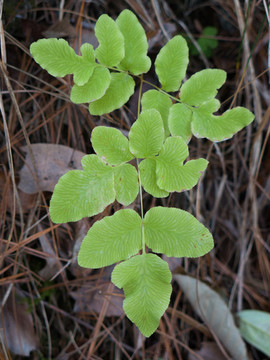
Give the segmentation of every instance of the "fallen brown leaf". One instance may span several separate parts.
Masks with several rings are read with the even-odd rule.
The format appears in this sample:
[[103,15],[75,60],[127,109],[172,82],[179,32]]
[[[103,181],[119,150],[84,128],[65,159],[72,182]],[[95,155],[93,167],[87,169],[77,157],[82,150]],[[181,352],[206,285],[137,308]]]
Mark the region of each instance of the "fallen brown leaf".
[[52,24],[48,29],[42,32],[42,36],[43,35],[47,38],[52,38],[52,37],[56,38],[67,37],[74,37],[76,34],[74,26],[71,25],[69,17],[65,17],[65,18]]
[[[13,212],[13,200],[14,194],[12,186],[11,180],[6,178],[5,174],[2,172],[0,172],[0,192],[2,199],[3,200],[1,201],[6,203],[6,208],[9,212]],[[28,194],[23,191],[19,189],[18,194],[23,214],[33,208],[36,200],[36,195],[34,194]],[[16,213],[18,213],[19,209],[17,201],[16,202]],[[4,195],[6,199],[3,199]]]
[[111,285],[110,279],[112,270],[113,270],[114,266],[110,266],[105,268],[99,281],[94,283],[87,281],[76,291],[71,292],[70,294],[75,300],[73,311],[76,312],[94,312],[99,314],[101,310],[105,298],[108,298],[109,304],[105,316],[109,317],[114,316],[120,317],[123,313],[123,291],[114,286],[113,285],[113,290],[107,291]]
[[168,263],[170,271],[173,272],[178,268],[182,266],[183,266],[183,260],[182,258],[170,257],[165,256],[167,255],[162,255],[162,259]]
[[[202,359],[207,360],[226,360],[226,358],[222,353],[217,344],[213,342],[203,342],[200,350],[194,352],[198,355],[201,356]],[[195,355],[191,354],[189,354],[188,360],[197,360],[197,358]]]
[[[60,177],[68,171],[75,169],[82,169],[81,164],[81,158],[86,154],[63,145],[38,143],[31,145],[37,172],[37,179],[41,191],[48,191],[52,192]],[[28,147],[24,146],[20,149],[26,153],[25,163],[20,172],[20,181],[18,185],[18,188],[28,194],[33,194],[38,192],[38,186],[35,180],[34,169],[29,152]]]
[[[61,270],[63,266],[57,256],[53,247],[53,242],[51,237],[47,234],[44,234],[39,237],[39,239],[42,249],[43,252],[49,255],[46,259],[46,265],[39,271],[39,275],[45,280],[49,280],[50,279]],[[42,233],[43,229],[41,225],[38,225],[38,231]]]
[[77,290],[77,291],[70,294],[75,300],[73,311],[76,313],[81,312],[94,312],[99,314],[101,310],[105,297],[107,297],[109,302],[108,308],[105,316],[109,317],[113,316],[120,317],[123,313],[123,292],[114,286],[112,294],[108,292],[108,288],[109,284],[105,283],[97,287],[96,286],[92,287],[86,284]]
[[11,292],[3,308],[1,308],[0,321],[0,326],[2,329],[2,339],[4,339],[6,343],[7,348],[13,353],[17,355],[26,356],[30,356],[30,352],[34,350],[38,349],[38,338],[35,330],[31,313],[29,313],[27,304],[24,300],[24,297],[16,292],[15,307]]

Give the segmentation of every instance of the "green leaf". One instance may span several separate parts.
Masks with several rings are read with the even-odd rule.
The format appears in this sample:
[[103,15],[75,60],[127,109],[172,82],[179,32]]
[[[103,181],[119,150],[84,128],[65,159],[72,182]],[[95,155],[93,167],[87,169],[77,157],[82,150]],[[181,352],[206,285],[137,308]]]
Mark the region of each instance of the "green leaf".
[[118,65],[123,58],[125,54],[124,43],[124,37],[114,20],[107,15],[103,13],[98,19],[95,26],[95,34],[100,44],[95,51],[96,57],[100,63],[105,65],[111,67]]
[[196,185],[202,173],[207,168],[208,161],[202,158],[189,161],[183,165],[183,161],[188,155],[188,148],[182,137],[169,137],[166,141],[158,157],[156,157],[156,164],[157,184],[160,188],[170,192],[175,191],[179,192],[190,189]]
[[123,288],[125,295],[125,299],[123,303],[124,310],[127,316],[139,329],[144,336],[148,337],[153,334],[159,325],[160,319],[169,305],[170,297],[172,289],[170,284],[172,276],[167,263],[156,255],[152,254],[143,254],[134,257],[117,265],[113,271],[112,276],[112,281],[118,288]]
[[[228,306],[218,293],[200,280],[184,275],[178,275],[178,274],[173,277],[178,283],[187,298],[191,304],[194,310],[201,318],[203,322],[208,324],[209,327],[213,332],[217,338],[224,346],[231,356],[226,356],[226,359],[243,360],[249,360],[245,343],[241,337],[239,330],[235,324],[234,318]],[[220,357],[213,356],[212,359],[220,359]]]
[[217,111],[220,107],[220,103],[218,99],[214,98],[201,104],[200,106],[196,108],[192,108],[192,111],[196,111],[198,110],[203,112],[204,113],[212,114],[213,113]]
[[142,186],[143,186],[145,191],[152,195],[153,197],[160,198],[167,197],[170,193],[166,191],[161,189],[157,186],[156,169],[156,161],[153,159],[144,159],[144,160],[140,162],[139,167],[140,174]]
[[244,310],[236,313],[240,320],[240,332],[242,336],[248,343],[252,345],[258,349],[266,355],[270,357],[270,314],[266,312],[257,310]]
[[168,119],[170,107],[172,106],[172,102],[169,96],[159,91],[155,90],[149,90],[143,94],[141,101],[142,109],[142,111],[150,109],[156,109],[160,114],[162,118],[165,134],[167,138],[170,134],[168,126]]
[[188,147],[184,141],[181,137],[170,137],[168,138],[167,138],[164,144],[159,156],[156,158],[159,162],[168,161],[168,166],[176,164],[182,165],[184,161],[188,156],[189,155],[188,148]]
[[168,92],[173,91],[178,91],[182,81],[185,76],[188,63],[188,47],[185,39],[181,36],[177,35],[170,40],[160,51],[156,59],[155,64],[155,70],[163,89]]
[[68,74],[72,74],[74,72],[76,64],[77,56],[73,48],[71,48],[66,40],[62,39],[50,38],[52,39],[41,39],[36,42],[32,43],[30,47],[30,51],[33,57],[38,64],[43,68],[47,70],[50,74],[54,76],[63,77]]
[[52,39],[41,39],[31,44],[30,51],[36,62],[43,68],[47,70],[49,74],[59,77],[63,77],[69,74],[74,74],[74,82],[78,85],[84,85],[90,78],[96,65],[95,60],[93,47],[89,44],[82,45],[81,50],[82,56],[78,56],[70,46],[66,40],[62,39],[50,38]]
[[170,109],[168,119],[168,124],[170,132],[173,136],[180,136],[184,139],[186,143],[188,143],[192,136],[191,126],[192,116],[192,111],[184,104],[177,103],[179,104],[174,104]]
[[111,82],[104,96],[98,100],[93,102],[89,106],[89,110],[92,115],[102,115],[113,111],[121,107],[129,100],[130,96],[134,93],[135,83],[131,76],[123,73],[111,73]]
[[[209,59],[212,55],[213,51],[218,45],[218,41],[214,38],[213,37],[217,35],[217,28],[215,27],[208,26],[203,29],[202,35],[198,40],[198,42],[197,42],[205,56]],[[191,44],[191,53],[194,55],[199,55],[199,53],[196,47]]]
[[226,72],[222,70],[216,69],[206,69],[196,73],[189,78],[182,86],[180,90],[180,100],[184,103],[191,105],[197,106],[215,97],[219,88],[223,85],[226,80]]
[[103,211],[105,207],[115,200],[114,180],[113,169],[95,155],[87,155],[82,158],[82,163],[84,170],[73,170],[68,172],[61,177],[56,185],[50,202],[50,206],[49,210],[52,221],[56,223],[62,223],[79,220],[85,217],[90,217]]
[[87,268],[98,268],[110,265],[114,263],[128,258],[133,255],[137,254],[142,249],[142,222],[141,218],[134,210],[124,209],[125,210],[120,210],[113,215],[104,217],[102,220],[95,222],[88,232],[82,243],[78,256],[78,262],[80,266]]
[[146,214],[143,221],[146,245],[151,248],[154,252],[166,254],[166,256],[181,257],[200,257],[211,251],[214,245],[212,236],[208,229],[197,220],[194,216],[187,212],[176,208],[152,207]]
[[202,34],[203,36],[198,40],[200,40],[199,44],[203,43],[205,47],[207,43],[207,47],[209,48],[214,49],[218,46],[218,40],[217,40],[213,38],[207,38],[207,36],[213,37],[217,35],[218,31],[218,30],[216,27],[208,26],[203,29]]
[[110,127],[100,126],[96,126],[92,132],[91,139],[92,145],[97,155],[111,165],[118,165],[129,161],[133,159],[133,155],[129,152],[129,143],[127,138],[123,134],[120,130]]
[[127,70],[136,75],[148,72],[151,65],[151,61],[147,54],[148,47],[147,38],[144,30],[137,18],[132,12],[126,9],[118,16],[116,22],[124,37],[125,47],[125,55],[118,67],[123,70]]
[[160,114],[157,110],[153,109],[142,111],[138,118],[132,126],[129,133],[129,145],[131,153],[137,158],[144,158],[158,154],[162,146],[164,137],[164,131],[162,119]]
[[225,140],[231,138],[234,134],[242,129],[246,126],[250,124],[254,119],[254,114],[247,109],[242,107],[237,107],[227,111],[220,116],[216,116],[208,112],[206,108],[199,108],[193,110],[192,127],[192,131],[195,136],[199,138],[204,137],[216,142]]
[[89,79],[92,75],[94,70],[97,65],[95,61],[95,58],[93,46],[90,44],[86,43],[82,45],[80,49],[82,56],[77,56],[77,62],[75,70],[73,73],[74,75],[74,80],[75,84],[81,86],[87,83]]
[[84,103],[88,103],[96,100],[100,98],[104,95],[110,84],[111,80],[111,75],[109,70],[99,65],[97,65],[94,70],[92,75],[86,84],[82,86],[77,86],[79,85],[74,84],[71,91],[70,98],[72,102],[77,104]]
[[116,200],[120,203],[126,206],[130,205],[136,198],[138,194],[139,188],[138,177],[138,173],[135,167],[129,164],[123,164],[114,168],[114,180],[116,195]]

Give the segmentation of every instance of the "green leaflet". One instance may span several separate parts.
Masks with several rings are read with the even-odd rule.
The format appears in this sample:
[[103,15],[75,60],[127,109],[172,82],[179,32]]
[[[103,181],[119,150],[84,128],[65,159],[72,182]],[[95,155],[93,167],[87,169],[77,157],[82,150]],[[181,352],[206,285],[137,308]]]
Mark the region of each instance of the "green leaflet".
[[56,185],[50,202],[50,206],[49,210],[51,219],[55,223],[63,223],[80,220],[84,217],[90,217],[103,211],[105,207],[115,200],[114,180],[113,169],[107,165],[95,155],[87,155],[82,158],[82,163],[84,170],[73,170],[68,172],[61,177]]
[[191,109],[184,104],[178,103],[173,105],[170,109],[168,119],[168,124],[171,135],[176,136],[180,136],[184,139],[186,143],[188,143],[192,136],[191,125],[192,117],[192,113]]
[[237,315],[240,320],[240,332],[242,336],[247,342],[255,347],[264,353],[265,355],[270,356],[270,326],[269,328],[270,320],[270,314],[266,312],[257,310],[244,310],[237,313]]
[[84,85],[89,79],[92,75],[94,70],[97,65],[95,61],[95,59],[93,47],[91,44],[86,43],[81,46],[80,50],[82,55],[78,57],[78,62],[76,66],[76,68],[73,74],[74,74],[74,83],[80,86]]
[[111,165],[118,165],[130,161],[135,157],[129,152],[129,143],[127,138],[123,134],[120,130],[110,127],[100,126],[96,126],[92,132],[91,139],[92,145],[97,155]]
[[162,48],[157,56],[155,63],[155,70],[163,89],[169,92],[174,91],[178,91],[182,81],[185,76],[188,63],[188,47],[185,39],[181,35],[175,36]]
[[158,157],[156,157],[156,164],[157,186],[169,192],[175,191],[179,192],[190,189],[196,185],[202,173],[207,168],[208,161],[204,159],[191,160],[183,165],[183,162],[188,155],[188,148],[182,137],[168,137]]
[[226,79],[226,72],[222,70],[216,69],[206,69],[196,73],[189,78],[182,86],[180,90],[180,100],[184,103],[191,105],[197,106],[215,97],[218,89],[222,86]]
[[103,13],[98,19],[95,26],[95,34],[100,44],[95,51],[96,58],[100,63],[105,65],[111,67],[118,65],[123,58],[125,54],[124,43],[124,37],[118,27],[114,20],[107,15]]
[[[206,58],[211,58],[214,48],[215,50],[218,46],[218,42],[219,41],[214,38],[213,37],[217,35],[217,28],[215,27],[208,26],[203,29],[202,35],[199,38],[197,42],[200,47]],[[196,47],[191,44],[190,50],[193,55],[199,55],[199,53]]]
[[125,210],[120,210],[113,215],[104,217],[102,220],[95,222],[88,232],[82,243],[78,256],[78,262],[80,266],[88,268],[98,268],[110,265],[114,263],[128,258],[133,255],[137,254],[142,245],[142,221],[139,215],[134,210],[124,209]]
[[150,68],[151,64],[151,60],[147,55],[148,45],[146,35],[144,30],[137,18],[132,12],[126,9],[117,17],[116,23],[118,26],[124,37],[125,49],[125,55],[118,67],[120,69],[129,71],[135,75],[148,72]]
[[200,107],[193,110],[192,125],[191,125],[193,134],[199,138],[204,137],[216,142],[225,140],[232,137],[234,134],[248,125],[254,120],[254,114],[247,109],[242,107],[237,107],[227,111],[220,116],[216,116],[211,113],[211,108],[209,112],[207,107]]
[[153,334],[159,325],[160,319],[169,305],[170,297],[172,289],[170,284],[172,276],[167,263],[156,255],[152,254],[143,254],[135,256],[128,260],[121,263],[114,268],[112,275],[112,281],[118,288],[123,288],[125,295],[125,299],[123,305],[124,311],[129,319],[134,322],[144,336],[148,337]]
[[167,138],[164,144],[159,156],[155,159],[159,162],[163,162],[163,161],[168,163],[168,166],[174,166],[174,164],[183,165],[184,160],[188,157],[189,153],[188,151],[188,147],[184,141],[181,137],[171,137]]
[[122,106],[128,101],[130,97],[134,92],[135,83],[132,77],[124,73],[111,73],[111,82],[104,96],[98,100],[92,102],[89,106],[89,110],[92,115],[100,115],[108,113],[114,111]]
[[111,75],[109,70],[99,65],[97,65],[94,70],[92,75],[86,84],[79,86],[75,84],[72,88],[70,96],[71,101],[76,104],[87,103],[94,101],[100,98],[104,95],[110,84],[111,80]]
[[144,187],[144,190],[153,196],[158,198],[167,197],[170,193],[166,191],[159,188],[157,184],[156,171],[156,163],[155,159],[145,159],[139,163],[139,168],[142,186]]
[[214,245],[212,236],[208,229],[204,226],[193,216],[187,212],[176,208],[154,207],[149,210],[146,214],[143,221],[146,245],[151,248],[154,252],[163,253],[168,256],[179,257],[200,257],[211,251]]
[[168,119],[170,107],[172,106],[172,102],[169,96],[156,90],[149,90],[143,94],[141,101],[142,109],[142,111],[150,109],[156,109],[160,114],[162,118],[164,127],[165,135],[167,138],[170,134],[170,132],[168,126]]
[[192,108],[192,110],[193,112],[197,110],[198,110],[204,113],[208,113],[208,114],[216,112],[220,107],[220,103],[218,99],[214,98],[201,104],[200,106],[196,108]]
[[81,50],[82,56],[78,56],[70,46],[66,40],[62,39],[50,38],[52,39],[41,39],[31,44],[30,51],[36,62],[50,74],[54,76],[63,77],[69,74],[74,74],[74,82],[78,85],[82,86],[88,81],[91,76],[96,65],[93,47],[89,44],[85,44],[81,46]]
[[132,126],[130,130],[129,137],[129,145],[131,153],[137,158],[143,158],[151,156],[157,155],[161,149],[164,137],[164,131],[162,119],[160,114],[157,110],[153,109],[142,111],[137,120]]
[[126,206],[130,205],[136,198],[138,194],[139,188],[138,177],[138,173],[135,167],[129,164],[122,164],[122,165],[114,167],[114,183],[116,194],[116,200],[120,203]]

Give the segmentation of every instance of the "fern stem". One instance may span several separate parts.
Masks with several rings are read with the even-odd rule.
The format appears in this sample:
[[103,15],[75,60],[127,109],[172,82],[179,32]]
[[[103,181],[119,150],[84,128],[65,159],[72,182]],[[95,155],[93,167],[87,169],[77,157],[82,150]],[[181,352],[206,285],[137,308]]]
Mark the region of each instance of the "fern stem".
[[[140,201],[141,215],[142,221],[143,221],[144,215],[143,206],[142,189],[141,178],[139,168],[139,163],[138,159],[136,159],[137,163],[138,174],[139,184],[139,189]],[[144,229],[143,222],[142,223],[142,247],[143,255],[146,251],[145,250],[145,242]]]
[[[142,224],[142,249],[143,255],[146,251],[145,248],[145,244],[144,227],[143,222],[144,214],[143,207],[142,188],[140,172],[139,167],[139,161],[140,160],[136,159],[137,163],[138,175],[139,181],[139,185],[140,203],[141,212]],[[143,74],[142,73],[140,76],[140,84],[138,100],[137,117],[139,117],[141,105],[142,88],[143,80]]]

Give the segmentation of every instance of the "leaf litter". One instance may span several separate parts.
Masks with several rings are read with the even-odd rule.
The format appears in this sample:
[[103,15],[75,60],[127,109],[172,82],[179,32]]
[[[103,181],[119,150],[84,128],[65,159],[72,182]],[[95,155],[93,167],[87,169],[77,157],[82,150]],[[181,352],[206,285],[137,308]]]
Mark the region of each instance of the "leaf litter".
[[[32,314],[29,310],[27,298],[19,291],[11,291],[3,307],[1,307],[0,325],[1,329],[1,337],[4,341],[9,349],[14,354],[24,356],[30,356],[31,351],[39,349],[39,341],[37,333],[37,329],[35,329]],[[1,295],[1,301],[3,300],[5,295],[4,288],[2,288]]]
[[[169,205],[189,209],[197,209],[198,215],[203,215],[205,225],[214,227],[215,251],[210,258],[201,258],[200,279],[212,279],[214,286],[221,284],[230,299],[232,312],[239,308],[242,299],[244,308],[262,309],[269,312],[269,253],[267,249],[269,228],[268,205],[266,186],[269,176],[267,150],[269,146],[268,122],[266,116],[264,126],[258,129],[250,129],[250,133],[243,133],[226,144],[220,144],[217,151],[209,151],[208,144],[192,142],[192,153],[201,156],[209,152],[211,167],[200,190],[183,195],[173,195],[168,199]],[[8,39],[8,61],[11,66],[9,74],[12,78],[15,92],[33,146],[43,143],[55,142],[67,145],[71,150],[89,148],[89,129],[95,123],[82,104],[74,110],[72,105],[62,111],[61,116],[56,115],[62,100],[53,101],[55,94],[47,94],[52,79],[43,73],[40,78],[45,83],[31,77],[41,74],[29,59],[22,61],[21,50],[27,35],[19,31],[19,43],[9,36],[14,35],[11,28],[6,27],[5,35]],[[183,289],[177,289],[166,317],[161,323],[159,332],[146,342],[127,321],[105,318],[93,353],[96,358],[111,359],[115,354],[120,358],[135,358],[154,359],[169,358],[169,354],[179,354],[184,358],[192,350],[202,357],[213,352],[211,346],[202,342],[200,328],[189,326],[178,315],[179,308],[192,318],[197,319],[197,313],[186,300]],[[240,54],[247,58],[251,55],[245,48],[240,49],[240,17],[236,18],[235,8],[230,3],[223,3],[221,12],[218,3],[210,7],[205,3],[200,9],[186,8],[185,17],[176,4],[173,13],[167,1],[158,10],[159,19],[165,23],[169,19],[176,32],[189,30],[196,35],[196,21],[205,26],[203,19],[214,19],[219,27],[219,46],[209,60],[210,66],[225,69],[232,77],[230,83],[221,92],[221,100],[226,100],[237,93],[237,101],[241,106],[241,99],[252,107],[254,91],[246,81],[247,76],[241,78],[241,67],[246,65],[239,60],[240,72],[237,71],[236,60]],[[70,358],[79,358],[86,354],[95,320],[87,314],[76,313],[70,326],[70,318],[60,316],[62,308],[72,315],[74,301],[69,293],[81,288],[93,275],[89,288],[93,289],[98,283],[95,276],[100,273],[76,268],[75,261],[67,268],[68,280],[64,285],[58,277],[53,281],[58,293],[47,312],[51,323],[51,339],[54,345],[50,353],[48,346],[50,338],[45,329],[42,335],[44,340],[39,344],[39,350],[45,358],[57,357],[61,352]],[[38,174],[42,191],[51,191],[60,176],[74,166],[67,158],[60,165],[57,159],[52,160],[62,145],[52,144],[57,151],[45,152],[38,158],[39,148],[34,151],[37,167],[41,163]],[[137,9],[137,14],[144,14],[147,7],[150,18],[141,22],[147,29],[148,41],[158,34],[150,56],[155,59],[156,49],[164,44],[163,33],[157,22],[150,4],[134,0],[126,2],[122,1],[109,8],[109,16],[116,15],[125,7],[131,6]],[[4,175],[1,187],[1,208],[8,213],[1,212],[2,238],[7,240],[12,226],[13,210],[11,203],[13,191],[8,190],[9,173],[6,168],[7,158],[2,147],[1,152]],[[55,237],[59,253],[68,260],[75,259],[76,251],[72,253],[74,244],[81,242],[75,225],[60,227],[50,233],[49,242]],[[247,74],[258,88],[257,105],[267,115],[267,99],[260,89],[267,90],[267,79],[263,71],[267,59],[263,47],[256,47],[255,72]],[[262,163],[257,164],[259,185],[252,199],[247,191],[249,182],[256,184],[256,178],[248,173],[250,144],[252,140],[258,138],[262,133],[265,137],[264,148],[259,147]],[[68,10],[64,4],[64,11],[73,11],[71,22],[79,27],[83,24],[81,34],[85,35],[84,23],[90,23],[89,15],[97,18],[102,10],[96,5],[84,2],[84,10],[78,2],[71,2]],[[27,257],[30,262],[29,268],[32,272],[35,255],[29,255],[21,246],[17,261],[3,253],[5,259],[1,274],[4,281],[12,281],[10,277]],[[268,39],[265,24],[260,34],[258,26],[263,23],[264,8],[261,2],[253,11],[247,14],[247,38],[254,29],[260,39]],[[42,22],[44,31],[58,18],[59,10],[41,10],[45,18],[37,18],[35,11],[25,13],[25,9],[18,5],[26,20],[34,22],[31,26],[34,31]],[[99,123],[115,124],[125,132],[130,124],[128,109],[100,119]],[[38,191],[34,178],[34,172],[28,153],[26,176],[21,191],[31,195]],[[10,137],[15,139],[21,130],[12,107],[12,101],[5,96],[5,107],[10,118]],[[192,260],[181,259],[181,264],[191,274],[197,274],[198,264]],[[42,205],[35,214],[34,221],[41,221],[44,227],[51,227],[47,220],[41,220],[45,212]],[[34,203],[30,199],[25,207],[24,218],[26,229],[29,221],[28,213]],[[13,150],[16,174],[21,176],[15,143]],[[190,65],[192,69],[201,70],[201,58],[194,58]],[[259,220],[255,219],[256,212],[252,210],[259,197],[266,200],[258,203]],[[77,223],[86,230],[100,217],[94,217],[85,224]],[[12,243],[19,242],[20,228],[15,220],[16,231]],[[44,117],[34,118],[33,112],[37,110],[36,99]],[[220,180],[225,173],[227,180],[223,189],[218,193]],[[247,237],[253,250],[245,254],[244,242]],[[263,357],[250,346],[254,359],[258,360]],[[145,203],[152,207],[155,201],[146,195]],[[79,48],[84,41],[77,35],[74,40]],[[60,330],[61,326],[71,332],[70,339]],[[242,89],[236,91],[238,83],[232,79],[243,80]],[[33,247],[43,251],[40,242],[32,242]],[[17,16],[14,7],[9,15],[11,20]],[[51,181],[42,177],[50,170]],[[228,222],[236,229],[237,237],[228,226]],[[239,5],[237,15],[246,13]],[[238,280],[244,284],[236,292]],[[43,322],[43,316],[39,312],[41,303],[37,308],[39,317]],[[113,208],[109,206],[104,215],[108,215]],[[245,273],[238,272],[238,268],[245,268]],[[100,274],[100,283],[107,283]],[[19,288],[26,285],[18,283],[14,286]],[[215,207],[217,196],[221,204]],[[30,96],[35,86],[34,99]],[[63,85],[55,81],[52,86]],[[108,296],[105,288],[102,297]],[[55,140],[54,134],[59,134],[59,139]],[[21,145],[26,141],[20,136]],[[252,233],[254,227],[260,232]],[[30,354],[31,345],[25,353]],[[209,18],[209,10],[214,16]],[[54,166],[50,169],[51,160]],[[51,117],[53,121],[46,122]],[[26,86],[27,93],[23,92]],[[78,118],[81,123],[78,127]]]
[[17,187],[28,194],[32,194],[37,193],[39,188],[42,191],[48,191],[52,192],[60,177],[68,171],[74,169],[82,169],[81,162],[81,158],[86,154],[63,145],[55,144],[38,143],[31,145],[32,151],[34,155],[35,166],[37,171],[38,186],[35,180],[35,174],[29,151],[26,146],[21,147],[21,150],[26,153],[25,163],[20,171],[20,181]]

